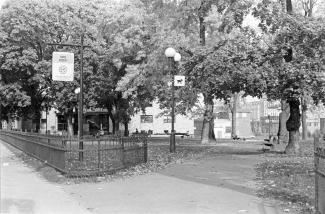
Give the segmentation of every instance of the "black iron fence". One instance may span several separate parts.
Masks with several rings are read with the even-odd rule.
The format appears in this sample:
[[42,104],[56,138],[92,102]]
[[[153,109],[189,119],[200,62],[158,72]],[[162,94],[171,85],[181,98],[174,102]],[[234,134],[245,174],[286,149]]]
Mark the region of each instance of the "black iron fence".
[[[136,135],[128,137],[114,136],[107,136],[100,138],[89,138],[83,140],[84,148],[79,150],[79,143],[78,139],[59,136],[44,135],[35,133],[30,133],[15,131],[8,131],[0,130],[0,139],[12,145],[26,153],[34,157],[43,161],[47,164],[66,174],[68,176],[84,176],[108,173],[120,169],[141,163],[147,162],[147,135]],[[79,153],[83,152],[83,160],[79,161]]]
[[316,213],[319,214],[325,214],[325,145],[323,141],[322,143],[323,139],[316,137],[314,139],[314,155],[315,175],[315,203]]

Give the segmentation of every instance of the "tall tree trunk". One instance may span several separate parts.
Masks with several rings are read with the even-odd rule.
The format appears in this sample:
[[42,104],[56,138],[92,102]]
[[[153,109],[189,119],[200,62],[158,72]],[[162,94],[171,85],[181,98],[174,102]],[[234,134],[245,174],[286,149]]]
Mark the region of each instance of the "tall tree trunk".
[[231,138],[236,138],[237,136],[237,131],[236,126],[237,122],[236,120],[237,110],[238,94],[239,93],[234,93],[233,97],[234,99],[233,105],[231,109],[232,115],[232,127]]
[[124,125],[125,129],[124,130],[124,136],[129,136],[128,123],[129,122],[125,122]]
[[298,154],[299,152],[300,147],[299,144],[299,137],[300,117],[300,111],[299,106],[300,108],[300,103],[299,99],[293,98],[292,98],[288,100],[288,101],[290,108],[290,116],[286,124],[287,129],[289,132],[289,141],[285,149],[285,153],[288,154]]
[[210,97],[204,96],[205,107],[205,111],[204,115],[202,131],[201,142],[203,144],[211,143],[215,143],[216,141],[214,131],[214,120],[213,109],[214,105],[212,97]]
[[205,46],[205,29],[204,16],[203,18],[200,14],[199,16],[199,27],[200,25],[199,29],[200,33],[199,31],[200,40],[200,44],[203,46]]
[[109,114],[105,115],[107,116],[107,132],[109,135],[110,131],[110,119]]
[[[201,142],[202,144],[211,143],[215,143],[216,141],[214,131],[214,125],[213,106],[214,108],[213,98],[208,94],[209,95],[204,95],[205,109],[203,124],[202,129]],[[205,37],[206,31],[204,19],[206,12],[204,6],[204,1],[201,1],[201,5],[198,11],[199,23],[199,32],[200,44],[201,46],[205,46]]]
[[36,112],[34,116],[34,121],[33,121],[35,124],[35,130],[38,134],[39,133],[41,120],[41,113],[40,112]]
[[286,123],[289,117],[289,106],[286,100],[281,100],[281,111],[279,115],[279,127],[277,137],[278,135],[278,143],[285,142],[287,141],[288,137],[288,132],[286,128]]
[[290,0],[286,0],[286,7],[287,13],[291,14],[293,12],[292,1]]
[[301,107],[302,115],[301,113],[302,127],[302,140],[306,140],[307,138],[307,125],[306,121],[307,117],[307,105],[306,101],[304,97],[302,97],[301,100]]
[[314,1],[316,0],[309,0],[308,4],[309,2],[309,6],[308,17],[312,17],[313,15],[313,9],[315,5],[314,6],[315,2]]
[[67,125],[68,123],[67,131],[69,136],[73,136],[74,133],[73,128],[72,118],[72,114],[68,114],[67,119]]
[[115,134],[119,134],[120,129],[119,125],[120,127],[120,122],[116,115],[114,115],[114,123],[113,123],[115,131]]
[[116,128],[115,124],[116,126],[114,115],[113,116],[112,112],[107,113],[109,114],[109,118],[111,119],[112,123],[112,134],[115,134],[116,132]]

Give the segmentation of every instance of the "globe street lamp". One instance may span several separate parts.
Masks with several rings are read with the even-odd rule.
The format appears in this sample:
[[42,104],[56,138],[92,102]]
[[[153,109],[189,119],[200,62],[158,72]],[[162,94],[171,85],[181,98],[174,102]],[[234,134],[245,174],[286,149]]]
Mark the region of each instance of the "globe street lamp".
[[170,71],[171,69],[172,81],[172,103],[171,120],[172,118],[171,125],[170,146],[170,152],[173,153],[176,151],[175,138],[175,131],[174,127],[175,117],[175,101],[174,96],[175,92],[174,88],[175,86],[174,82],[175,68],[175,63],[180,61],[181,57],[181,55],[175,51],[176,50],[170,47],[165,50],[165,55],[168,59],[169,65]]
[[[83,134],[83,111],[81,99],[82,99],[81,94],[81,88],[79,87],[74,90],[75,94],[77,94],[78,104],[78,131],[79,149],[82,150],[83,150],[83,142],[82,138]],[[79,153],[79,160],[82,161],[83,161],[83,153],[81,150]]]

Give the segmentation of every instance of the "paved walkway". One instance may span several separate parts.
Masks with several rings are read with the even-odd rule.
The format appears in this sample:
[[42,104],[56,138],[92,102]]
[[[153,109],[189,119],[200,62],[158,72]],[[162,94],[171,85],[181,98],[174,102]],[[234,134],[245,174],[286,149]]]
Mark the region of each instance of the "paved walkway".
[[0,142],[1,150],[1,213],[77,213],[114,214],[125,213],[136,214],[149,213],[166,214],[171,213],[180,214],[185,213],[210,214],[235,214],[239,213],[252,214],[280,214],[279,209],[273,204],[267,203],[255,196],[254,170],[252,167],[259,156],[229,155],[222,155],[211,159],[188,162],[171,166],[159,172],[123,179],[116,180],[112,182],[88,183],[66,185],[50,183],[41,178],[36,172],[24,165],[5,147]]
[[84,205],[95,213],[133,213],[137,214],[144,213],[156,213],[163,214],[167,213],[212,214],[235,214],[239,213],[252,214],[277,214],[281,213],[275,205],[264,201],[255,196],[255,183],[252,181],[255,176],[255,172],[250,166],[254,165],[257,157],[231,156],[223,156],[207,160],[188,162],[181,164],[177,164],[159,172],[135,177],[127,179],[123,179],[108,183],[103,182],[94,184],[83,184],[67,186],[64,189],[71,194]]
[[47,181],[29,167],[26,166],[0,141],[0,148],[1,172],[0,176],[1,192],[0,196],[1,200],[0,209],[1,213],[7,213],[14,214],[18,213],[39,214],[85,214],[90,213],[78,203],[75,199],[65,192],[64,192],[62,187]]

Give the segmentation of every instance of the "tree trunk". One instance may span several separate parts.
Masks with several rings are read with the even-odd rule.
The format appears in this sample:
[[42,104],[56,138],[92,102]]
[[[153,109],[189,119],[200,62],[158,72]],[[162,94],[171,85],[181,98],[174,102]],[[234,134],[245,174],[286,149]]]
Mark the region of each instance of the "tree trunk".
[[119,126],[120,124],[118,119],[116,117],[115,116],[114,121],[113,125],[114,123],[115,134],[119,134],[119,129],[120,131]]
[[107,115],[107,132],[109,135],[110,131],[110,118],[108,113]]
[[129,122],[125,122],[124,125],[125,129],[124,130],[124,136],[127,136],[125,137],[129,136],[128,123]]
[[298,154],[299,152],[299,137],[300,117],[300,111],[299,106],[300,108],[300,103],[299,99],[292,98],[288,100],[288,101],[290,108],[290,116],[286,124],[287,129],[289,132],[289,141],[285,149],[285,153],[288,154]]
[[307,138],[307,125],[306,121],[307,117],[307,106],[306,101],[302,96],[301,101],[301,105],[302,111],[301,109],[302,113],[301,115],[302,125],[302,140],[306,140]]
[[290,0],[286,0],[286,7],[287,13],[291,14],[293,10],[292,3],[292,1]]
[[34,119],[35,126],[35,132],[39,133],[41,120],[41,114],[42,113],[38,112],[37,113],[36,112],[34,116],[35,120]]
[[67,122],[68,126],[67,128],[68,136],[73,136],[74,133],[73,128],[72,118],[72,114],[68,114],[67,118]]
[[205,103],[205,110],[203,124],[202,130],[201,141],[202,144],[215,143],[216,141],[214,131],[214,122],[213,109],[214,105],[213,100],[211,97],[206,97],[205,95],[204,99]]
[[[216,141],[214,131],[214,122],[213,109],[214,105],[212,97],[208,95],[204,95],[205,109],[203,124],[202,130],[201,141],[202,144],[211,143],[215,143]],[[201,46],[205,46],[206,29],[205,26],[204,18],[205,16],[204,1],[201,1],[201,3],[200,7],[198,11],[199,23],[199,32],[200,44]]]
[[204,18],[205,17],[199,16],[199,23],[200,29],[198,30],[200,30],[199,34],[200,36],[200,44],[203,46],[205,46],[205,27]]
[[281,100],[281,113],[279,115],[279,127],[277,137],[278,135],[278,143],[285,142],[288,140],[288,132],[286,128],[286,123],[289,117],[289,106],[286,100]]
[[111,118],[112,124],[112,134],[115,134],[116,132],[116,123],[114,115],[113,116],[112,112],[110,112],[108,113],[110,120]]
[[232,127],[231,138],[236,138],[237,136],[237,131],[236,127],[237,121],[236,122],[237,109],[238,93],[235,93],[233,97],[234,97],[234,100],[233,105],[231,110],[232,114]]

